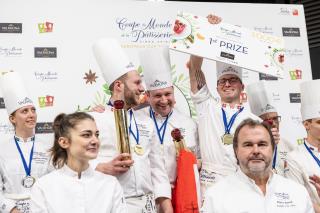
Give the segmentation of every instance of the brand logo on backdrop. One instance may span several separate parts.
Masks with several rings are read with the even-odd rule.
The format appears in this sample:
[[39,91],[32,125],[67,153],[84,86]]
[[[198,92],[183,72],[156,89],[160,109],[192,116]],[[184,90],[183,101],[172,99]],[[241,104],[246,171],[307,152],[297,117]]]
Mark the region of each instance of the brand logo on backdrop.
[[247,94],[248,93],[242,92],[240,94],[240,102],[242,103],[246,103],[248,99]]
[[287,27],[282,27],[282,30],[283,36],[288,37],[300,37],[300,30],[299,28]]
[[155,87],[159,87],[167,85],[167,82],[165,81],[155,80],[151,85],[150,83],[150,87],[155,88]]
[[282,44],[282,40],[284,40],[280,37],[275,36],[266,34],[261,32],[255,31],[253,31],[251,35],[255,38],[262,42],[273,44]]
[[4,109],[5,107],[4,99],[1,97],[0,98],[0,109]]
[[57,48],[55,47],[35,47],[34,52],[34,57],[37,58],[56,58],[57,56]]
[[43,108],[44,107],[48,107],[53,106],[54,100],[54,96],[46,95],[48,96],[38,97],[38,99],[39,107]]
[[45,33],[52,32],[53,30],[53,23],[49,22],[44,22],[46,23],[38,23],[38,27],[39,33]]
[[281,9],[280,7],[280,11],[279,14],[282,15],[289,15],[298,16],[299,14],[299,13],[298,9],[293,8],[291,9],[287,9],[289,8],[282,7]]
[[272,97],[273,101],[276,101],[274,102],[279,101],[280,101],[280,95],[281,94],[272,92]]
[[290,103],[301,103],[301,100],[300,93],[289,93]]
[[85,73],[85,77],[82,78],[86,80],[86,84],[90,83],[91,84],[94,82],[96,82],[96,78],[97,80],[98,76],[96,76],[96,73],[92,73],[91,69],[90,68],[89,73]]
[[221,51],[220,56],[226,58],[233,60],[234,60],[235,57],[236,56],[230,53],[222,52]]
[[52,71],[44,72],[36,72],[38,71],[34,72],[34,77],[35,75],[36,80],[39,80],[43,82],[46,81],[50,81],[57,80],[58,78],[58,73],[56,72],[50,72]]
[[161,42],[167,43],[170,41],[172,28],[172,24],[170,20],[160,20],[154,17],[148,18],[144,21],[140,21],[123,17],[121,17],[116,19],[115,23],[120,31],[121,32],[120,36],[132,42],[154,43],[163,43]]
[[36,124],[35,131],[36,134],[44,134],[53,133],[53,127],[52,129],[53,123],[51,122],[40,122]]
[[272,27],[264,26],[263,27],[259,26],[255,26],[253,29],[256,31],[266,34],[273,34],[273,30]]
[[22,23],[0,23],[0,33],[22,33]]
[[0,56],[11,57],[17,57],[22,56],[23,52],[22,54],[22,48],[14,47],[16,46],[10,47],[4,47],[0,46]]
[[301,125],[302,124],[302,120],[301,116],[297,116],[295,115],[293,116],[292,114],[291,118],[292,122],[293,123],[297,125]]
[[278,78],[273,76],[262,73],[259,73],[259,80],[271,80],[269,81],[274,80],[278,80]]
[[289,72],[291,80],[297,80],[302,79],[302,71],[298,69],[294,69],[296,70],[290,70]]
[[4,123],[0,122],[0,133],[9,134],[14,133],[14,129],[13,125],[12,125],[9,123]]
[[303,53],[302,49],[299,49],[296,48],[292,49],[286,49],[284,50],[287,58],[287,56],[290,57],[298,57],[303,55]]

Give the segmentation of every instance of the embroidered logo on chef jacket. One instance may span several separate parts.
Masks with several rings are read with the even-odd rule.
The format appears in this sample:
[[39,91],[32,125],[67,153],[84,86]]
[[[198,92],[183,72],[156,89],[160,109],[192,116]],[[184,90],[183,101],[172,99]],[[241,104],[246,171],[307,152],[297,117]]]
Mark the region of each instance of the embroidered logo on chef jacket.
[[39,164],[46,164],[44,163],[48,162],[49,158],[48,154],[44,152],[37,152],[35,151],[33,155],[33,162]]
[[150,131],[150,130],[147,126],[147,125],[139,123],[137,123],[138,128],[140,136],[143,137],[149,137],[151,132]]
[[152,213],[156,212],[156,207],[155,203],[154,194],[146,194],[145,196],[146,200],[145,209],[144,208],[143,213]]
[[214,183],[216,178],[215,177],[216,173],[211,171],[205,170],[207,169],[202,169],[200,173],[200,180],[201,184],[208,185],[210,185]]
[[20,212],[25,213],[31,213],[30,204],[30,200],[18,200],[16,203],[17,208]]
[[280,192],[275,192],[274,194],[276,198],[276,203],[277,207],[286,208],[295,207],[296,205],[290,197],[288,193]]

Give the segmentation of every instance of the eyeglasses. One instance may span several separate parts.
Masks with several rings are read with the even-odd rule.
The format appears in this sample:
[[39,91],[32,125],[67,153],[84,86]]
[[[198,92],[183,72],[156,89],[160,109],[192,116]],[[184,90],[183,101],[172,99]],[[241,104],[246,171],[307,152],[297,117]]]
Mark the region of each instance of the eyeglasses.
[[232,77],[228,79],[223,78],[217,81],[217,83],[219,86],[223,86],[227,83],[225,82],[229,82],[230,85],[233,85],[241,81],[240,80],[240,79],[236,77]]
[[271,124],[271,126],[273,122],[279,123],[281,120],[281,116],[274,116],[276,117],[272,117],[264,119],[263,121]]

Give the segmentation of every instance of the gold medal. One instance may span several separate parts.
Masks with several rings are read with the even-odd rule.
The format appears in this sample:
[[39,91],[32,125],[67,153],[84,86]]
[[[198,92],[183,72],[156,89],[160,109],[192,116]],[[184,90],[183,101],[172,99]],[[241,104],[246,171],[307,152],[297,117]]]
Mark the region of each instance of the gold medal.
[[134,148],[135,153],[138,155],[143,155],[144,154],[144,150],[142,146],[138,144],[136,144]]
[[229,145],[233,144],[233,135],[231,134],[224,134],[222,137],[222,141],[224,145]]

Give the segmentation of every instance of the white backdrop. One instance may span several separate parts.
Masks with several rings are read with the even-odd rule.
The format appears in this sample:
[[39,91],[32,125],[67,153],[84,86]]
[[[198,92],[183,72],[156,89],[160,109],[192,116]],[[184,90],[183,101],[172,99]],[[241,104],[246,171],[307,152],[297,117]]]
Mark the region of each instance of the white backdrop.
[[[284,37],[286,50],[284,80],[269,79],[267,84],[268,92],[282,116],[281,135],[294,143],[305,135],[301,122],[299,98],[299,82],[312,79],[309,53],[303,8],[301,5],[214,3],[175,2],[112,1],[94,0],[70,0],[66,1],[32,0],[25,1],[13,0],[0,0],[0,71],[14,70],[20,73],[25,80],[26,86],[38,107],[38,131],[50,131],[50,124],[57,113],[74,111],[78,109],[84,110],[95,103],[105,103],[109,96],[104,90],[104,81],[93,56],[91,46],[96,39],[107,36],[118,38],[133,61],[138,65],[138,51],[144,48],[166,45],[170,39],[170,34],[175,15],[179,10],[202,16],[212,13],[219,15],[225,22],[242,26],[272,35]],[[176,52],[171,52],[174,78],[178,100],[177,107],[186,113],[195,115],[194,109],[190,101],[188,76],[188,72],[185,65],[188,59],[188,55]],[[214,70],[215,62],[206,60],[203,67],[210,90],[215,91],[216,78]],[[5,109],[0,109],[0,137],[12,131]],[[244,83],[246,84],[263,79],[258,73],[244,71]],[[95,80],[90,83],[84,77],[91,71]],[[36,53],[35,57],[35,47],[41,48]],[[15,28],[11,32],[7,27]],[[290,101],[290,93],[294,93]],[[12,25],[7,23],[21,23]],[[0,103],[0,108],[4,105]]]

